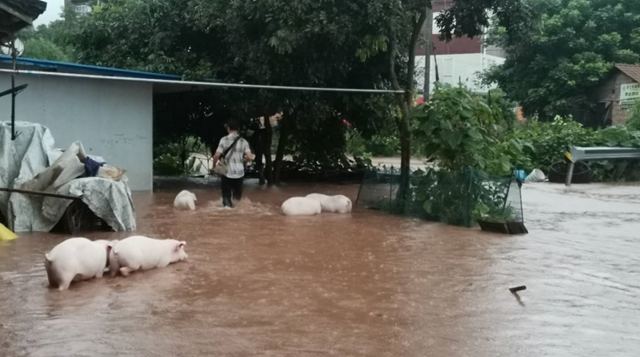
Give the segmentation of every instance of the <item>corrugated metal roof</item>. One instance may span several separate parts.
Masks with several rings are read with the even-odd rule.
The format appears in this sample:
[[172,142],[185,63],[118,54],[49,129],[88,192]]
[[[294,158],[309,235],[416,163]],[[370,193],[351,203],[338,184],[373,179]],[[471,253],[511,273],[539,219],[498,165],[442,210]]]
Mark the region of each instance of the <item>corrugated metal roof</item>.
[[47,7],[47,3],[43,1],[37,0],[0,0],[0,2],[9,6],[13,9],[19,11],[23,14],[28,16],[33,19],[35,19],[45,12]]
[[45,11],[47,6],[46,2],[38,0],[0,0],[0,41],[5,41],[8,36],[12,33],[15,33],[28,26]]
[[[182,80],[181,76],[139,71],[135,71],[115,68],[85,65],[63,62],[24,58],[17,58],[16,62],[18,69],[31,69],[43,71],[50,71],[68,73],[88,74],[106,76],[155,79],[174,80]],[[12,64],[12,57],[0,54],[0,66],[7,68]]]
[[615,67],[616,68],[634,80],[640,83],[640,65],[618,64],[616,64]]

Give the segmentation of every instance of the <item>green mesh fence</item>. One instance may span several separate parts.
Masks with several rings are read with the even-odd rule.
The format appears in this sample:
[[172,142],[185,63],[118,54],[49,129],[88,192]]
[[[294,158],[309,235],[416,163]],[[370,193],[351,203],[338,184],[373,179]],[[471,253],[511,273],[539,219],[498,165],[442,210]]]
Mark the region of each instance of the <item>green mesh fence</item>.
[[510,177],[494,177],[476,170],[469,169],[459,172],[431,169],[413,171],[411,175],[411,186],[406,200],[397,198],[400,180],[400,170],[393,167],[379,167],[366,171],[355,205],[402,215],[422,218],[459,226],[473,227],[478,219],[499,222],[523,222],[523,215],[521,195],[521,184]]

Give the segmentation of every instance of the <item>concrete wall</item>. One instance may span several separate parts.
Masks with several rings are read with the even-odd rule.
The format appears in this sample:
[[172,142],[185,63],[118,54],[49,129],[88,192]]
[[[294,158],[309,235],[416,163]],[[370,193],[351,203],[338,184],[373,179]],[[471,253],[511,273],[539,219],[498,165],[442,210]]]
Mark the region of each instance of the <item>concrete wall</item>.
[[633,79],[627,76],[627,75],[616,69],[610,77],[601,85],[597,88],[593,94],[593,101],[596,103],[607,103],[612,102],[613,107],[610,112],[611,114],[611,121],[612,125],[618,125],[625,124],[627,119],[631,114],[631,109],[624,109],[620,107],[621,84],[628,84],[637,83]]
[[[126,169],[131,190],[151,190],[153,177],[152,170],[153,119],[152,114],[152,84],[101,80],[38,76],[17,76],[16,85],[27,83],[30,86],[16,97],[16,120],[40,123],[50,128],[56,142],[56,147],[66,149],[73,141],[81,141],[88,154],[100,156],[112,165]],[[0,97],[0,121],[10,121],[11,96]],[[10,75],[0,72],[0,91],[10,88]]]
[[[494,65],[502,64],[505,60],[504,58],[477,53],[475,54],[468,54],[446,55],[437,56],[439,74],[441,83],[447,83],[456,86],[460,81],[473,91],[480,92],[485,92],[489,89],[495,88],[495,85],[489,88],[478,86],[478,72],[482,72]],[[425,56],[416,56],[416,79],[419,88],[423,88],[424,76]],[[435,67],[433,57],[431,57],[431,67],[430,76],[431,90],[433,91],[436,78]]]

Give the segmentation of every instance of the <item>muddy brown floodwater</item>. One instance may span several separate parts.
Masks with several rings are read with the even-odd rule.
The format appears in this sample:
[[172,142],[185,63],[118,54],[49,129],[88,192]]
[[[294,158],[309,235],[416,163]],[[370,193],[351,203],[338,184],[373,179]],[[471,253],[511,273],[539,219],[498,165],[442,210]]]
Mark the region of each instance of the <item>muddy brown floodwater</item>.
[[[279,215],[278,205],[287,197],[314,192],[343,193],[355,198],[357,186],[290,186],[278,189],[247,188],[247,201],[234,210],[221,209],[218,190],[197,187],[198,211],[177,213],[171,205],[178,188],[152,194],[135,194],[140,235],[187,240],[188,261],[163,269],[134,274],[128,278],[106,278],[73,284],[67,292],[48,289],[42,255],[66,237],[47,234],[25,234],[15,241],[0,243],[0,356],[429,356],[637,356],[640,350],[640,187],[596,185],[565,187],[551,184],[529,184],[524,189],[528,236],[503,236],[362,210],[350,214],[294,218]],[[90,238],[124,238],[126,233],[87,233]],[[526,284],[519,301],[507,289]]]

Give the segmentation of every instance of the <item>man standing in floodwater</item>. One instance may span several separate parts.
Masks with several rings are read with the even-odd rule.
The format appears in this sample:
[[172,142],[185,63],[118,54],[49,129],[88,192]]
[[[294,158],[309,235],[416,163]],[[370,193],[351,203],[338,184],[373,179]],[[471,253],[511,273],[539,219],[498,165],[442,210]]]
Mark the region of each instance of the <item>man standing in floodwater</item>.
[[222,158],[227,166],[227,172],[221,176],[221,184],[223,203],[225,207],[233,207],[232,199],[241,200],[243,189],[243,182],[245,163],[251,162],[252,156],[248,142],[243,138],[241,138],[238,132],[239,126],[236,121],[230,120],[225,126],[229,134],[221,139],[213,159],[214,168]]

